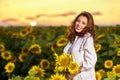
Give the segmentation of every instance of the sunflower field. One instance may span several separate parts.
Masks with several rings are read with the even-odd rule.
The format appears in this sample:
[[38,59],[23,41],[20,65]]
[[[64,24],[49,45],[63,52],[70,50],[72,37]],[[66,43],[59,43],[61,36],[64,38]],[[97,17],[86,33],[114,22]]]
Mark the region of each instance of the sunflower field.
[[[0,27],[0,80],[57,80],[66,80],[63,74],[61,73],[56,72],[55,63],[56,65],[56,58],[62,55],[62,59],[64,58],[63,53],[63,49],[65,45],[66,45],[68,41],[66,38],[67,33],[69,28],[68,26],[61,26],[57,27],[53,26],[47,27],[35,27],[28,26],[24,27]],[[97,56],[97,62],[95,67],[96,71],[96,76],[97,80],[120,80],[120,25],[115,25],[117,26],[110,26],[102,27],[96,26],[95,48]],[[58,61],[59,64],[66,64],[66,62],[68,62],[68,59],[65,59],[66,61]]]

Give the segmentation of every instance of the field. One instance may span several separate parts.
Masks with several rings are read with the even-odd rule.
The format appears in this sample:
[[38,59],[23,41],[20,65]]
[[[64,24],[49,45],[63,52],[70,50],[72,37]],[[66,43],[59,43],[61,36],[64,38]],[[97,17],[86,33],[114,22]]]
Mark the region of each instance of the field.
[[[50,27],[46,27],[42,26],[44,27],[0,27],[0,80],[47,80],[53,75],[57,73],[54,72],[55,68],[55,60],[54,55],[56,52],[59,56],[60,55],[63,53],[63,49],[64,47],[67,43],[66,37],[65,36],[67,35],[68,27],[66,26],[62,26],[56,27],[54,26]],[[120,26],[118,25],[114,26],[109,26],[103,27],[97,26],[95,27],[96,31],[95,44],[95,48],[98,60],[97,61],[95,69],[96,69],[96,74],[97,80],[116,80],[120,79]],[[30,72],[30,70],[31,68],[36,71]],[[61,79],[62,80],[62,76]]]

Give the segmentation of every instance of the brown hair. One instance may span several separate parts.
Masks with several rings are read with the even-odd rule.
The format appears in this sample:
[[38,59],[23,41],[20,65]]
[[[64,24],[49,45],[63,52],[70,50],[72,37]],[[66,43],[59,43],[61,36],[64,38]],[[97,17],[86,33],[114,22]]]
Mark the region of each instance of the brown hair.
[[[83,37],[86,33],[90,33],[93,38],[95,35],[94,22],[93,17],[89,12],[83,11],[85,12],[81,12],[73,21],[71,25],[69,34],[68,35],[68,40],[69,38],[70,42],[73,42],[75,38],[76,35],[80,36],[78,37]],[[78,34],[75,30],[75,24],[77,20],[79,17],[80,16],[85,16],[88,20],[87,26],[79,33]]]

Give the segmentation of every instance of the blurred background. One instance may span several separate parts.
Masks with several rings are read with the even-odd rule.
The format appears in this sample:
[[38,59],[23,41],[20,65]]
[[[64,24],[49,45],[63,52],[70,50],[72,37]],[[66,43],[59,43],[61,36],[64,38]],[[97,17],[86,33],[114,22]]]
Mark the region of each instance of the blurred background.
[[71,22],[76,16],[78,14],[82,11],[87,11],[92,13],[94,17],[96,25],[115,25],[120,23],[120,0],[1,0],[0,3],[0,25],[3,26],[8,26],[10,25],[15,26],[22,25],[20,26],[28,25],[32,24],[40,26],[41,25],[47,26],[52,25],[58,26],[61,25],[70,25]]

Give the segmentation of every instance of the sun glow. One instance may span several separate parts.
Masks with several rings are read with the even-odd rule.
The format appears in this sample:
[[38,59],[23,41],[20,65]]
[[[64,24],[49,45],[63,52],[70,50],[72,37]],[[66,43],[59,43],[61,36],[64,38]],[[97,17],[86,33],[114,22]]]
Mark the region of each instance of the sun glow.
[[[41,25],[67,25],[69,26],[73,20],[77,15],[78,14],[82,11],[87,11],[92,13],[94,17],[95,24],[107,25],[114,24],[119,24],[120,22],[120,15],[119,17],[120,11],[120,4],[119,6],[120,0],[54,0],[54,2],[50,0],[34,0],[36,1],[30,0],[1,0],[0,3],[0,26],[8,26],[13,25],[11,26],[26,25],[38,26]],[[112,13],[112,18],[111,16]],[[58,4],[59,2],[59,6]],[[67,4],[67,8],[66,6]],[[17,4],[14,4],[15,3]]]
[[37,24],[37,22],[33,21],[31,21],[30,24],[32,26],[36,26]]

